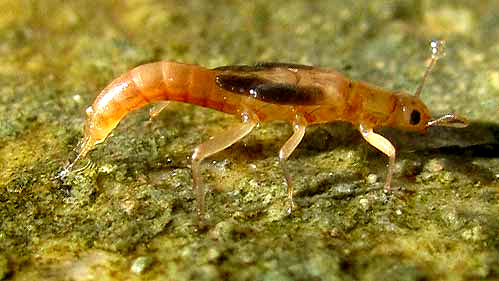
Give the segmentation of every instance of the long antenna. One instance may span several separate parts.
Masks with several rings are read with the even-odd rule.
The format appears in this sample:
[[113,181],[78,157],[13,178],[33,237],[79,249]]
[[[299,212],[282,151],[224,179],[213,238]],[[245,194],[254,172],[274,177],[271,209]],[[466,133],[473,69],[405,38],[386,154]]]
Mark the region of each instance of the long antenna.
[[427,78],[432,69],[436,63],[436,61],[445,55],[444,48],[445,41],[443,40],[438,40],[434,39],[430,41],[431,53],[432,51],[431,59],[430,63],[427,68],[422,79],[421,83],[415,93],[415,96],[418,97],[420,96],[422,89]]

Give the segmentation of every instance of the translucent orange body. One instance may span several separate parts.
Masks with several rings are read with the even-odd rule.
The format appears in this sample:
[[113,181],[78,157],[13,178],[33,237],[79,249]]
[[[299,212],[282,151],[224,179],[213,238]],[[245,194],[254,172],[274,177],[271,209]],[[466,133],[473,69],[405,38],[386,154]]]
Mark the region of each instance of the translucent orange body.
[[[259,122],[278,120],[286,120],[294,123],[297,115],[302,115],[308,125],[338,121],[346,121],[356,125],[362,124],[367,128],[394,127],[423,132],[427,129],[426,122],[431,119],[428,109],[418,98],[408,94],[390,92],[363,82],[356,82],[346,78],[333,69],[321,68],[306,70],[279,67],[274,69],[263,71],[259,74],[281,83],[312,84],[325,90],[325,96],[315,105],[287,105],[264,102],[245,95],[238,94],[219,88],[215,82],[215,77],[225,71],[207,69],[197,65],[163,61],[139,66],[112,81],[97,97],[91,106],[86,110],[87,118],[85,129],[85,137],[84,154],[92,149],[94,145],[102,142],[126,114],[145,105],[166,100],[184,102],[214,109],[230,114],[240,114],[251,111]],[[410,114],[413,110],[419,110],[421,121],[414,125],[410,124]]]
[[[213,137],[196,148],[192,156],[192,173],[197,202],[196,208],[198,217],[201,223],[204,213],[204,192],[200,174],[200,164],[203,159],[228,147],[250,133],[259,122],[278,120],[285,120],[293,125],[294,132],[280,150],[279,159],[287,182],[289,203],[289,212],[293,207],[293,190],[292,179],[286,168],[285,161],[295,149],[303,138],[306,127],[312,124],[340,121],[350,122],[358,128],[364,139],[389,157],[389,165],[384,189],[389,192],[395,159],[395,149],[388,140],[372,130],[381,127],[392,127],[424,133],[429,126],[442,125],[464,126],[467,121],[454,115],[448,115],[436,120],[432,120],[428,109],[418,97],[421,87],[416,95],[384,90],[362,81],[353,81],[345,77],[333,69],[290,64],[272,63],[253,66],[232,66],[209,69],[196,65],[164,61],[139,66],[112,81],[97,97],[91,106],[86,109],[87,117],[84,132],[84,142],[77,160],[84,156],[97,144],[103,142],[110,133],[129,112],[151,103],[170,101],[184,102],[198,105],[241,117],[242,122],[221,134]],[[437,59],[433,59],[430,68]]]

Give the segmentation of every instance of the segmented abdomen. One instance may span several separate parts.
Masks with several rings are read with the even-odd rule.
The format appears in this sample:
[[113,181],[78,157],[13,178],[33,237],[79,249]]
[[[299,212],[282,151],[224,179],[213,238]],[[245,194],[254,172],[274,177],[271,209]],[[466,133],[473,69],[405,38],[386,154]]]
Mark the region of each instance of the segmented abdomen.
[[154,102],[164,100],[171,100],[185,102],[215,109],[223,112],[230,113],[236,112],[239,105],[240,98],[219,88],[215,83],[215,79],[217,72],[197,65],[168,62],[160,62],[142,65],[130,71],[130,78],[137,87],[139,93],[146,102]]

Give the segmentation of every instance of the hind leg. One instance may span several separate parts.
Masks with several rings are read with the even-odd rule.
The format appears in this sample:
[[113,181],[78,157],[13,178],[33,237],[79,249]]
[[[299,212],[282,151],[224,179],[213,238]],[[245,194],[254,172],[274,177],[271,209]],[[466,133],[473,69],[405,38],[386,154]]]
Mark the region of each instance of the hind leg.
[[201,181],[200,169],[200,165],[203,160],[204,159],[212,155],[229,147],[250,133],[256,125],[258,121],[252,113],[245,112],[241,115],[243,123],[228,129],[222,134],[210,138],[210,139],[196,147],[192,156],[192,169],[193,187],[196,197],[196,207],[197,223],[199,227],[202,227],[204,222],[204,211],[205,191]]
[[153,106],[154,107],[149,110],[149,120],[151,120],[153,119],[163,110],[170,104],[170,101],[162,101],[157,104]]

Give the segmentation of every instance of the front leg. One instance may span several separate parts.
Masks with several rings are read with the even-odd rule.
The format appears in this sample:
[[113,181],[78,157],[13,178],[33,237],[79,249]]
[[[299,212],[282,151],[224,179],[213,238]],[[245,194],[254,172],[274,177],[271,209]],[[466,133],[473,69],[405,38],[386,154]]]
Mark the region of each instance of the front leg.
[[374,132],[372,128],[367,128],[362,124],[359,125],[359,130],[365,140],[370,144],[375,147],[389,157],[388,171],[384,187],[384,191],[389,192],[391,188],[392,175],[394,171],[395,165],[395,156],[396,152],[394,147],[389,140],[378,134]]

